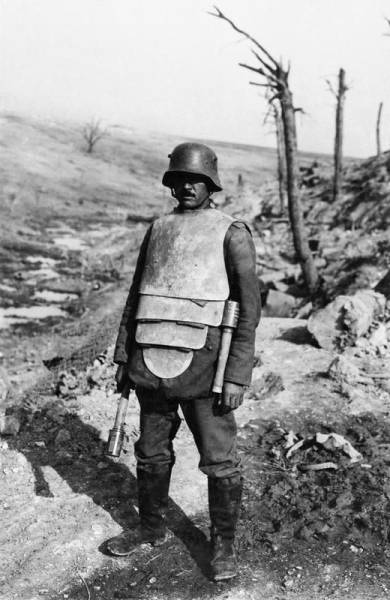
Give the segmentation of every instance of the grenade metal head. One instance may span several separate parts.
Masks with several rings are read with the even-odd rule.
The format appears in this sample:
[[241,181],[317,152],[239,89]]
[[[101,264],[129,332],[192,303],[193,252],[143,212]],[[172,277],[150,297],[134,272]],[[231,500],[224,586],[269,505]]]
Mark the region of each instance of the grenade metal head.
[[123,445],[125,434],[123,427],[114,427],[109,431],[109,438],[106,447],[105,451],[105,455],[110,457],[114,457],[116,458],[120,456],[121,450]]
[[173,178],[175,173],[187,173],[199,175],[205,178],[210,191],[221,191],[222,188],[218,173],[217,157],[213,150],[204,144],[196,143],[182,143],[175,147],[169,156],[170,160],[168,169],[164,174],[162,181],[163,185],[168,187],[172,187]]

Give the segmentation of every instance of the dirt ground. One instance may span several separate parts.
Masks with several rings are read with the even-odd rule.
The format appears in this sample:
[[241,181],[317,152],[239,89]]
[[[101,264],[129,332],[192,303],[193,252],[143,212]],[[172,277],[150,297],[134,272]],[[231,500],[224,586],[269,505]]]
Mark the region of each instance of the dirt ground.
[[[305,319],[263,318],[257,336],[253,382],[244,404],[237,412],[239,446],[244,468],[245,488],[237,539],[241,574],[231,582],[215,585],[209,580],[207,481],[197,468],[198,458],[188,428],[182,423],[175,442],[177,458],[171,487],[168,523],[173,535],[164,548],[143,547],[129,558],[119,559],[106,555],[103,542],[137,520],[135,467],[132,446],[138,434],[138,408],[133,397],[127,420],[128,440],[120,461],[105,458],[104,448],[116,409],[111,358],[112,344],[140,241],[150,218],[159,211],[169,209],[169,195],[161,191],[160,179],[166,156],[177,140],[155,136],[141,136],[125,128],[114,129],[92,158],[81,150],[78,126],[33,122],[10,116],[2,118],[4,137],[0,175],[2,194],[0,229],[0,312],[1,346],[0,382],[8,388],[7,406],[13,414],[14,434],[0,437],[0,600],[106,600],[114,598],[192,600],[203,598],[233,600],[384,599],[389,597],[390,465],[390,391],[383,377],[381,385],[359,384],[347,393],[326,373],[335,355],[317,347],[307,332]],[[274,152],[220,143],[217,147],[225,189],[221,202],[226,211],[251,221],[266,198],[275,199]],[[285,223],[270,219],[255,224],[259,271],[284,292],[295,286],[297,266],[290,257]],[[363,457],[353,464],[343,452],[319,446],[313,436],[335,432],[344,436]],[[360,231],[342,232],[353,266]],[[371,369],[388,372],[389,353],[372,358]],[[338,271],[328,257],[328,281],[337,281]],[[336,255],[340,253],[329,233],[326,243]],[[300,447],[288,458],[288,439]],[[308,466],[328,463],[325,469],[311,471]],[[379,236],[369,260],[376,261]],[[363,277],[365,284],[378,273]],[[282,270],[285,283],[276,277]],[[312,155],[301,159],[310,164]]]
[[[189,431],[182,423],[175,445],[177,456],[170,495],[169,526],[175,536],[163,548],[153,549],[145,546],[129,558],[117,559],[104,554],[104,541],[136,519],[136,491],[132,445],[137,436],[137,404],[133,400],[127,422],[129,442],[119,462],[109,460],[103,456],[104,443],[115,412],[116,395],[112,393],[112,367],[109,360],[103,365],[86,393],[79,393],[79,387],[61,397],[47,394],[25,409],[24,425],[18,436],[2,438],[0,538],[2,562],[0,597],[4,600],[52,598],[86,599],[131,598],[160,599],[230,598],[261,599],[302,598],[388,598],[390,550],[386,542],[371,529],[367,536],[337,529],[332,536],[321,530],[309,529],[307,536],[297,535],[286,516],[279,527],[270,528],[268,524],[283,513],[280,497],[289,495],[287,487],[277,496],[274,477],[291,475],[293,465],[281,464],[275,451],[282,431],[306,432],[316,424],[345,433],[345,424],[365,413],[382,423],[387,422],[389,405],[375,406],[368,397],[363,409],[347,401],[324,375],[333,357],[327,351],[316,348],[309,342],[303,320],[264,318],[258,332],[256,348],[260,364],[254,368],[254,385],[244,405],[237,412],[240,446],[246,477],[243,511],[238,534],[241,576],[229,583],[214,585],[208,578],[208,530],[206,479],[197,469],[197,456]],[[263,499],[271,480],[275,504],[273,516]],[[360,464],[352,467],[360,473],[366,473]],[[307,476],[299,473],[297,481]],[[322,484],[329,489],[329,481]]]

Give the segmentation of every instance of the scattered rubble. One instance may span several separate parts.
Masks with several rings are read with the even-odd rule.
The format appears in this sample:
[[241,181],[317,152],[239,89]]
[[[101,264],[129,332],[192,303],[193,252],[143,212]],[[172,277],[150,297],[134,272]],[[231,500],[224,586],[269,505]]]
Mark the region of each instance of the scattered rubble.
[[358,292],[351,297],[347,297],[344,307],[343,321],[347,330],[354,339],[356,339],[367,333],[374,319],[383,315],[385,308],[386,301],[384,296],[371,290],[363,290]]
[[328,375],[342,386],[345,385],[354,385],[358,383],[364,383],[368,381],[367,377],[362,376],[358,366],[352,362],[352,360],[343,355],[338,355],[331,363],[328,370]]
[[0,434],[7,436],[14,436],[18,434],[21,426],[20,418],[16,415],[12,414],[0,414]]
[[[360,452],[356,451],[352,444],[341,435],[333,432],[326,434],[318,432],[313,436],[301,438],[292,431],[289,431],[285,436],[286,442],[284,446],[287,451],[285,455],[286,459],[290,459],[295,452],[300,449],[306,449],[313,447],[321,446],[327,450],[335,450],[340,449],[351,458],[351,463],[362,460],[362,456]],[[323,469],[323,465],[333,465],[329,468],[337,468],[337,464],[328,462],[326,463],[319,463]],[[313,465],[300,465],[300,467],[308,469],[309,467],[313,467]]]
[[60,446],[66,444],[71,440],[71,435],[70,433],[67,429],[61,428],[56,435],[54,442],[55,446]]
[[339,434],[333,432],[328,434],[317,433],[315,437],[315,443],[320,445],[329,450],[335,450],[340,448],[344,453],[348,455],[352,463],[362,460],[362,454],[355,449],[349,441]]
[[108,393],[114,390],[114,383],[112,375],[113,366],[113,362],[107,358],[108,351],[98,355],[95,359],[92,365],[87,366],[87,368],[82,370],[71,367],[67,370],[58,373],[55,389],[58,396],[67,399],[83,394],[86,394],[97,388],[102,389]]
[[[285,430],[277,423],[257,422],[261,432],[249,425],[241,442],[243,451],[247,451],[252,438],[251,452],[256,452],[256,462],[252,461],[248,467],[246,497],[244,504],[245,520],[250,520],[253,526],[252,534],[259,540],[269,539],[273,544],[282,537],[315,538],[336,541],[347,540],[359,547],[387,543],[390,527],[390,491],[389,480],[390,470],[387,453],[390,446],[390,425],[370,414],[350,418],[348,423],[337,423],[337,433],[314,422],[310,427],[317,433],[298,435]],[[245,546],[245,535],[242,531],[242,542]],[[262,481],[260,486],[252,483]]]
[[339,296],[324,308],[317,311],[310,316],[308,320],[308,329],[321,347],[330,351],[335,350],[340,350],[343,344],[355,342],[358,338],[367,333],[376,318],[384,314],[385,306],[386,302],[384,296],[371,290],[363,290],[352,296]]
[[291,295],[279,290],[269,289],[265,305],[263,309],[263,315],[271,317],[289,317],[293,314],[298,303],[296,299]]
[[249,389],[247,393],[248,398],[260,401],[261,400],[272,397],[277,394],[284,389],[283,381],[281,376],[271,371],[263,373],[261,377],[257,379],[252,382]]
[[385,299],[390,299],[390,271],[388,271],[384,277],[378,282],[375,288],[375,291],[382,294],[387,298]]

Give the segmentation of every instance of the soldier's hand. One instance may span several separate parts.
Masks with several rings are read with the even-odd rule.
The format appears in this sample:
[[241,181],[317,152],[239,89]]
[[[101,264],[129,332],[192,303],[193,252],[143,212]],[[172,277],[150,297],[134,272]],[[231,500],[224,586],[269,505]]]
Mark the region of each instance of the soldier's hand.
[[223,387],[222,400],[222,410],[226,413],[236,409],[242,404],[244,395],[245,388],[244,386],[229,382],[225,382]]
[[115,375],[115,379],[117,386],[117,392],[120,393],[122,392],[127,384],[131,383],[129,379],[128,373],[127,370],[127,366],[125,363],[121,363],[118,367]]

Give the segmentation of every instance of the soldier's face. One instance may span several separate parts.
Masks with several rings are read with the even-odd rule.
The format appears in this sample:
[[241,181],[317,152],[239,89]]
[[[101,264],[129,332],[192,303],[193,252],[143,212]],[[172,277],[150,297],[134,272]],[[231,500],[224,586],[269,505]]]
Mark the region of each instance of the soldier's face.
[[210,193],[208,189],[207,185],[201,176],[187,173],[176,173],[172,181],[172,185],[176,199],[177,199],[181,208],[188,210],[201,208],[208,205]]

